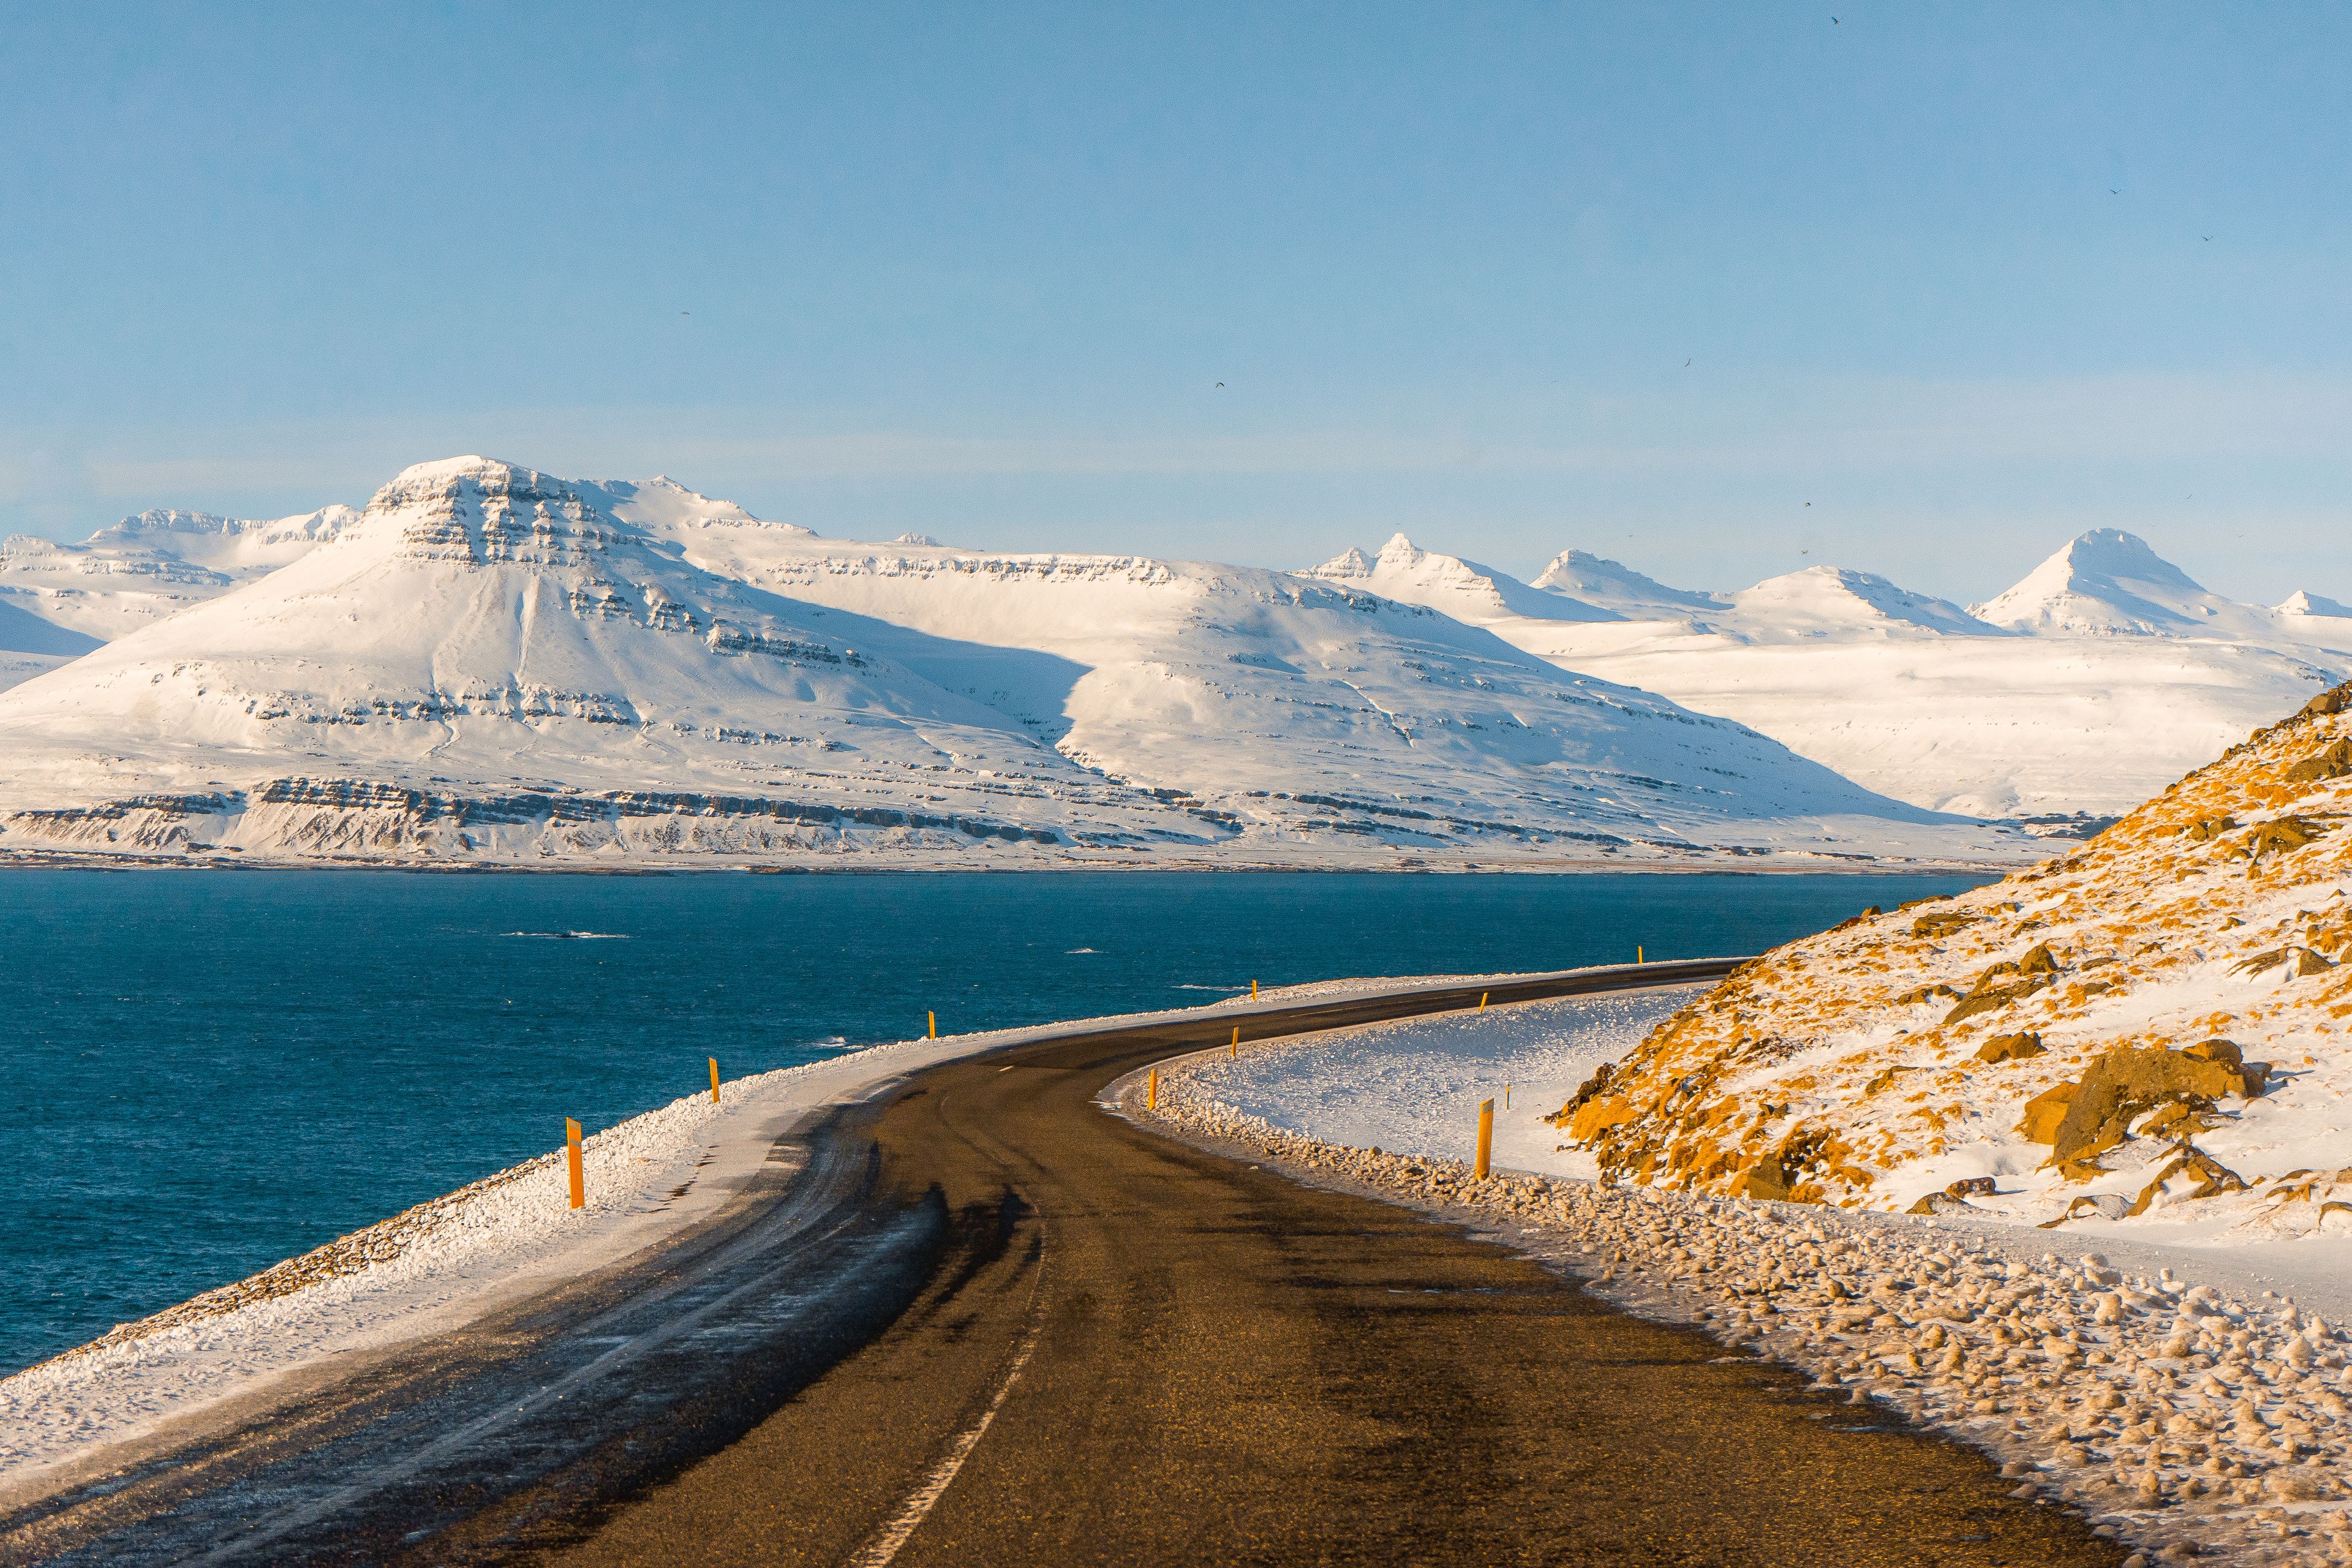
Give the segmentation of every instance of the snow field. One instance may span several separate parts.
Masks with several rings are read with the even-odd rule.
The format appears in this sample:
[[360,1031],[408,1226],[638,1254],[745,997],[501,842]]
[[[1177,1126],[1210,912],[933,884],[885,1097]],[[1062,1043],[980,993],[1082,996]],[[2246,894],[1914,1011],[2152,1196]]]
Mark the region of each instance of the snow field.
[[1192,1090],[1243,1113],[1340,1143],[1467,1161],[1474,1152],[1477,1103],[1495,1100],[1494,1162],[1512,1169],[1589,1177],[1597,1171],[1591,1155],[1560,1148],[1562,1135],[1543,1121],[1600,1064],[1629,1054],[1653,1025],[1707,989],[1696,984],[1625,994],[1574,997],[1361,1026],[1257,1047],[1245,1043],[1237,1060],[1213,1054],[1184,1068]]

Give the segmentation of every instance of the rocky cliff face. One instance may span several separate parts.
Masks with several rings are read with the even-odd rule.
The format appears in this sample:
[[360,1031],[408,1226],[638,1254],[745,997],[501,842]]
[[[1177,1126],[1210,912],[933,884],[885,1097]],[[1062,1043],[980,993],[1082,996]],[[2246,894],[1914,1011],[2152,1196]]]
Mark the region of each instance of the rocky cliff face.
[[2049,1226],[2167,1225],[2197,1232],[2293,1233],[2352,1225],[2352,686],[2333,689],[2163,793],[2077,851],[1958,898],[1861,917],[1764,956],[1658,1028],[1633,1056],[1586,1085],[1555,1119],[1621,1182],[1903,1212],[1971,1209]]

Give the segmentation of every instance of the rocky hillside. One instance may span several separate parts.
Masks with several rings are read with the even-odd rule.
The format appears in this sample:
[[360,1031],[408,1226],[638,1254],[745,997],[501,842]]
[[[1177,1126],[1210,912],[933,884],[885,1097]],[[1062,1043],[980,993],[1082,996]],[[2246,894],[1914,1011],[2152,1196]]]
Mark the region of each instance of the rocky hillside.
[[1124,557],[1002,556],[904,541],[885,546],[831,543],[662,481],[579,483],[473,456],[412,467],[298,558],[0,692],[0,858],[73,857],[769,864],[857,855],[892,864],[1288,865],[1512,864],[2019,864],[2030,840],[1881,798],[1737,724],[1564,671],[1434,612],[1286,574]]
[[1902,1212],[1972,1210],[2045,1226],[2167,1227],[2186,1239],[2251,1238],[2352,1226],[2352,685],[2332,689],[2164,792],[2074,853],[1957,898],[1864,916],[1766,955],[1658,1027],[1633,1055],[1585,1085],[1555,1121],[1598,1156],[1604,1173],[1636,1184]]

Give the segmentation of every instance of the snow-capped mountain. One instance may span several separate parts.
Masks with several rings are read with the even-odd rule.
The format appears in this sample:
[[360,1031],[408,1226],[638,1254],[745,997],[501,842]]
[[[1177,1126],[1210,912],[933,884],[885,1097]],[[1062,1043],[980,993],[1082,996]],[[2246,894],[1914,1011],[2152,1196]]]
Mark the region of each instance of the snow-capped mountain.
[[339,505],[274,521],[241,520],[184,510],[151,510],[101,530],[80,544],[66,544],[34,536],[16,535],[0,543],[0,605],[12,606],[44,621],[104,642],[289,564],[358,518],[351,508]]
[[411,468],[300,560],[0,695],[0,848],[550,859],[687,855],[765,861],[857,848],[897,858],[1347,864],[1396,860],[1690,860],[1758,853],[1987,860],[2019,852],[1998,834],[1881,799],[1736,724],[1559,669],[1452,619],[1343,586],[1276,573],[1111,556],[1030,556],[825,542],[664,482],[578,484],[474,457]]
[[[2131,536],[2101,530],[2077,541],[2007,593],[1971,612],[1863,573],[1817,566],[1727,595],[1681,591],[1580,551],[1563,553],[1532,584],[1393,538],[1376,559],[1353,551],[1309,574],[1344,575],[1374,592],[1467,619],[1559,666],[1663,694],[1693,710],[1732,717],[1870,787],[1924,806],[1990,816],[2121,811],[2352,669],[2352,620],[2326,616],[2309,595],[2274,611],[2213,596]],[[1529,591],[1558,605],[1527,608]]]
[[[2281,625],[2283,612],[2232,601],[2206,590],[2135,536],[2109,528],[2084,532],[2042,563],[2011,589],[1974,609],[1987,622],[2039,634],[2229,638],[2249,642],[2296,637],[2298,630]],[[2334,640],[2352,648],[2352,622]]]
[[[1562,551],[1534,580],[1535,586],[1606,613],[1596,616],[1575,616],[1568,618],[1647,620],[1669,619],[1689,613],[1706,615],[1727,609],[1728,602],[1715,594],[1675,589],[1616,562],[1577,550]],[[1401,533],[1391,544],[1403,541]]]
[[[2277,613],[2283,616],[2321,616],[2341,618],[2352,617],[2352,606],[2347,606],[2333,599],[2299,590],[2276,607]],[[2329,629],[2321,633],[2326,636],[2347,635]]]

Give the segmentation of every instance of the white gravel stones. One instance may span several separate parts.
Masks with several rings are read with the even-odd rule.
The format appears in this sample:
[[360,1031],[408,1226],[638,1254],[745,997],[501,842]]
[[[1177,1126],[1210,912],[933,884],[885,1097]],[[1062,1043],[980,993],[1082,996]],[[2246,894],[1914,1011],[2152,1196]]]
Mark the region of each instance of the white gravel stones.
[[2273,1297],[2247,1300],[2171,1277],[2126,1277],[2097,1254],[2023,1263],[1930,1218],[1857,1224],[1832,1210],[1517,1174],[1475,1182],[1461,1162],[1328,1144],[1238,1111],[1201,1092],[1184,1063],[1162,1069],[1156,1113],[1130,1095],[1125,1110],[1190,1134],[1246,1146],[1309,1177],[1357,1183],[1412,1205],[1506,1222],[1517,1245],[1581,1275],[1599,1294],[1632,1310],[1689,1324],[1985,1448],[2036,1494],[2075,1506],[2153,1563],[2218,1557],[2245,1564],[2352,1563],[2352,1410],[2345,1397],[2352,1337]]

